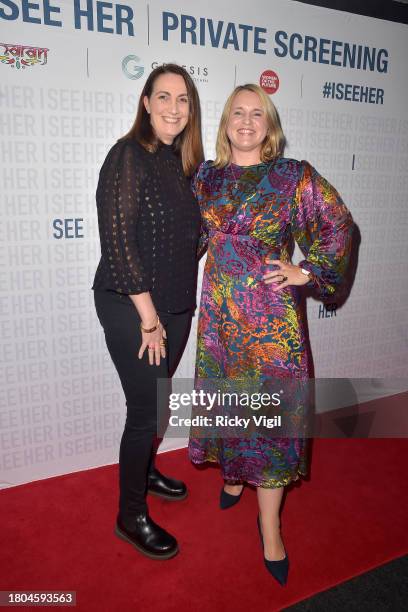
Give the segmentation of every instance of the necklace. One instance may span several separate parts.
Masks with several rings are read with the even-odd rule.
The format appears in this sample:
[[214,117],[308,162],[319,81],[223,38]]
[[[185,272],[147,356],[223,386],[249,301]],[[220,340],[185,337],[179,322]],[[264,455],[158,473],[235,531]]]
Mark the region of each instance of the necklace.
[[231,162],[230,164],[230,168],[232,175],[234,179],[234,183],[233,187],[236,191],[238,188],[238,178],[235,174],[232,164]]
[[[245,188],[240,189],[239,182],[239,177],[236,176],[232,163],[230,162],[229,167],[234,180],[233,187],[235,191],[234,197],[238,196],[238,191],[241,191],[241,197],[244,196],[244,202],[251,200],[257,193],[257,184],[251,184],[249,181],[247,186],[244,182]],[[248,192],[253,191],[253,194]]]

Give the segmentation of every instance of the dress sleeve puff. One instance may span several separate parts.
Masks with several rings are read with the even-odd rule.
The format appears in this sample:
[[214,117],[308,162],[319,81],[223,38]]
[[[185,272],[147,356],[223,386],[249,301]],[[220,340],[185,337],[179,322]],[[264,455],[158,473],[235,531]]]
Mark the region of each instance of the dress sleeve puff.
[[303,160],[301,167],[300,177],[296,190],[292,208],[291,221],[292,233],[305,258],[298,265],[311,272],[311,277],[307,285],[315,289],[320,297],[324,298],[334,293],[343,280],[349,261],[351,249],[351,238],[353,230],[353,220],[351,215],[335,188],[307,162]]
[[108,154],[100,173],[96,196],[102,257],[105,261],[105,267],[107,271],[109,288],[123,294],[137,294],[151,290],[150,280],[146,274],[138,250],[136,234],[136,227],[142,203],[142,189],[141,184],[146,172],[145,165],[136,143],[123,141],[115,144]]
[[[191,186],[194,196],[200,205],[200,200],[202,196],[203,190],[205,169],[207,165],[207,162],[202,162],[194,174],[192,178]],[[205,253],[208,247],[208,230],[205,224],[203,216],[201,216],[200,236],[197,251],[197,259],[200,259]]]

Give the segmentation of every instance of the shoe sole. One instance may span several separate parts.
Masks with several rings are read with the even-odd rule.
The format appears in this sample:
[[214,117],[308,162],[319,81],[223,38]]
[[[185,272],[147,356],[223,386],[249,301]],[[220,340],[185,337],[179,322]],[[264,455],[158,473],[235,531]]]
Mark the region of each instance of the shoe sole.
[[181,501],[187,498],[188,496],[188,492],[181,496],[172,496],[155,492],[150,490],[148,490],[148,494],[160,498],[164,499],[168,501]]
[[174,550],[168,553],[158,554],[152,553],[147,551],[142,547],[138,545],[132,540],[123,532],[116,525],[114,531],[114,532],[117,537],[130,544],[135,548],[142,554],[147,557],[151,559],[158,560],[166,560],[170,559],[176,555],[177,555],[179,551],[178,547]]

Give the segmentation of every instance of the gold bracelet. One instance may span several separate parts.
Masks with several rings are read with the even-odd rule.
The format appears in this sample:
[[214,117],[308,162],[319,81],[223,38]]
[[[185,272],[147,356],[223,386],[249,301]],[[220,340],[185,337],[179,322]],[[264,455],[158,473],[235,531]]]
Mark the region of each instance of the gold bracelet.
[[140,328],[142,332],[147,333],[151,333],[157,330],[160,323],[158,315],[157,318],[157,322],[155,326],[151,328],[147,329],[142,326],[142,323],[140,323]]

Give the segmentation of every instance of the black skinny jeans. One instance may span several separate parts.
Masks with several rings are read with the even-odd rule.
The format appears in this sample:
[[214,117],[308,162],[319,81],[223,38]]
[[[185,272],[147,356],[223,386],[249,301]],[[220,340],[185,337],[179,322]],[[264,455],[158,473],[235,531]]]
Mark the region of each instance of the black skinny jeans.
[[104,331],[108,350],[119,375],[126,400],[127,413],[125,426],[120,445],[119,460],[119,512],[122,523],[131,527],[133,516],[147,511],[146,496],[148,471],[153,465],[157,427],[157,378],[166,379],[174,374],[186,344],[191,325],[192,310],[178,314],[158,312],[160,320],[167,332],[167,358],[160,360],[160,365],[149,365],[147,349],[139,361],[138,354],[141,343],[140,318],[134,304],[128,296],[111,291],[102,291],[95,290],[94,295],[97,314]]

